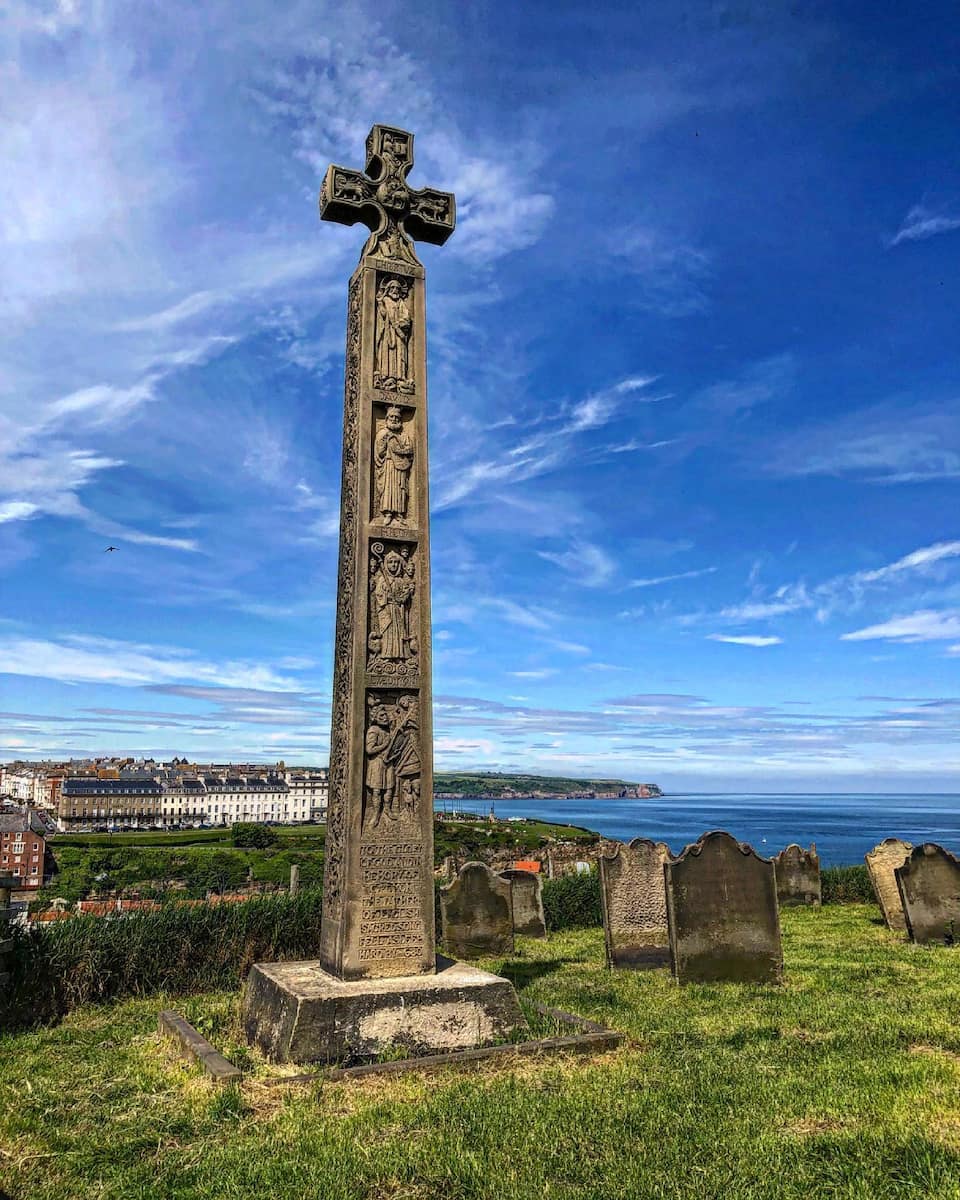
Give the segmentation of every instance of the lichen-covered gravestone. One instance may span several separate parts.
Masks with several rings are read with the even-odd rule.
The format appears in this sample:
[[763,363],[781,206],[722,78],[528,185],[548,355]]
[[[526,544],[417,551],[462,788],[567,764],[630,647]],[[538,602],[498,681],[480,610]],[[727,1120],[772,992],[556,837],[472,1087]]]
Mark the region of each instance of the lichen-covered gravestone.
[[514,868],[500,872],[501,878],[510,883],[514,933],[535,938],[542,938],[546,936],[545,917],[542,896],[542,883],[540,873]]
[[722,831],[707,833],[665,866],[668,920],[672,966],[678,982],[778,982],[782,975],[782,955],[774,861],[760,857],[752,848]]
[[902,904],[907,932],[914,943],[933,942],[954,945],[960,940],[960,860],[937,844],[925,843],[915,849],[894,872]]
[[513,953],[514,943],[511,883],[493,872],[482,862],[467,862],[451,884],[440,889],[442,936],[445,952],[454,958],[467,959]]
[[913,849],[912,844],[896,838],[887,838],[864,856],[876,897],[888,928],[898,932],[906,932],[906,925],[902,903],[894,871],[905,862]]
[[627,845],[619,844],[601,854],[599,860],[603,917],[607,963],[612,967],[646,968],[669,964],[670,958],[664,867],[671,857],[668,845],[637,837]]
[[795,843],[789,845],[775,856],[774,861],[777,885],[778,902],[780,906],[821,906],[821,894],[820,862],[814,844],[807,851]]

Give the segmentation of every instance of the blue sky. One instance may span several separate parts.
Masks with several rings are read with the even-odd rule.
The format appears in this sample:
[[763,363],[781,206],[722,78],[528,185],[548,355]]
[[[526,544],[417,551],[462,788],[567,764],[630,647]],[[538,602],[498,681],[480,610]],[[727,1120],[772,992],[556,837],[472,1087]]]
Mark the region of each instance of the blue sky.
[[327,757],[346,285],[364,235],[317,220],[316,193],[329,161],[360,167],[366,130],[377,120],[416,131],[414,182],[457,192],[459,227],[445,248],[421,247],[428,278],[437,766],[650,778],[668,789],[956,790],[960,776],[960,439],[958,305],[960,301],[960,41],[955,6],[874,4],[341,4],[205,0],[205,4],[11,1],[0,20],[0,709],[0,758],[118,752],[323,762]]

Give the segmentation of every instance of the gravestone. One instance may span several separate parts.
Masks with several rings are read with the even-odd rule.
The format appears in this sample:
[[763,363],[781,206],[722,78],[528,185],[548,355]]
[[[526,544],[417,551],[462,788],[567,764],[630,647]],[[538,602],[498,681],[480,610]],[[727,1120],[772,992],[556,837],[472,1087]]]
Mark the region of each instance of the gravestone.
[[9,967],[9,959],[14,946],[14,940],[7,935],[11,916],[11,893],[20,885],[20,880],[12,876],[0,876],[0,1000],[1,1002],[10,982]]
[[599,861],[603,918],[607,964],[612,967],[654,967],[669,964],[670,958],[664,867],[670,856],[669,846],[643,838],[636,838],[626,845],[617,843],[600,855]]
[[542,883],[540,874],[522,869],[512,868],[501,872],[501,878],[509,882],[511,889],[512,916],[514,933],[535,938],[542,938],[546,936],[546,929],[542,893]]
[[913,942],[920,944],[934,942],[955,946],[960,938],[960,860],[937,844],[925,843],[912,851],[903,864],[894,871],[905,919],[906,931]]
[[778,982],[782,975],[782,954],[774,861],[760,857],[750,846],[719,830],[705,834],[695,843],[686,847],[679,857],[664,864],[672,968],[679,983],[724,981],[757,983]]
[[896,838],[887,838],[864,856],[876,897],[887,925],[892,930],[905,933],[906,925],[902,903],[894,871],[905,862],[913,849],[912,844]]
[[348,289],[340,535],[333,679],[330,764],[319,963],[254,965],[243,1005],[246,1035],[275,1059],[328,1062],[345,1051],[364,1056],[391,1039],[419,1049],[450,1047],[452,1029],[464,1045],[509,1034],[524,1021],[510,983],[436,957],[434,919],[430,568],[426,390],[425,275],[412,239],[443,245],[455,228],[454,195],[409,187],[405,179],[413,164],[413,134],[376,124],[366,139],[366,172],[329,166],[320,191],[321,218],[349,225],[362,221],[371,230]]
[[514,954],[514,943],[512,895],[512,882],[497,875],[481,862],[467,862],[451,884],[440,889],[442,935],[445,952],[453,957],[465,959]]
[[789,845],[774,857],[778,902],[780,906],[821,906],[821,882],[819,858],[813,844],[807,851],[795,843]]

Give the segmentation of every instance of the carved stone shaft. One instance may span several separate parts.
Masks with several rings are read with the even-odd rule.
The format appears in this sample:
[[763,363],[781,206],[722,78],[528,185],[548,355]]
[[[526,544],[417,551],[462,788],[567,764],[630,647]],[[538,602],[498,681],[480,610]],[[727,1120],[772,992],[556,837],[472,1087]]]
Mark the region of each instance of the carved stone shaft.
[[[338,589],[334,663],[330,774],[321,947],[322,969],[344,981],[434,973],[436,969],[434,921],[431,651],[424,274],[406,232],[410,222],[419,237],[429,214],[414,222],[415,205],[428,193],[411,193],[403,180],[412,162],[412,134],[375,125],[368,140],[368,167],[374,178],[331,167],[321,193],[321,214],[325,219],[368,224],[373,231],[349,285]],[[451,226],[428,239],[441,242],[452,229],[453,197],[443,211]]]

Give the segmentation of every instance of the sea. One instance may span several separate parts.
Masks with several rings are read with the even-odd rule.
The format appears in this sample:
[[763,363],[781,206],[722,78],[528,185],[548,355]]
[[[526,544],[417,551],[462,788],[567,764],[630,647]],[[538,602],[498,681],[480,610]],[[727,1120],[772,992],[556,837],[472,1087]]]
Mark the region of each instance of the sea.
[[[815,843],[822,865],[862,864],[864,854],[886,837],[896,836],[916,844],[933,841],[960,855],[960,794],[780,793],[677,793],[654,799],[493,799],[471,798],[456,803],[485,816],[493,804],[497,818],[526,817],[580,826],[624,842],[638,836],[666,842],[675,854],[709,830],[725,829],[763,854],[771,856],[793,841],[805,846]],[[454,801],[436,801],[437,810],[453,806]]]

